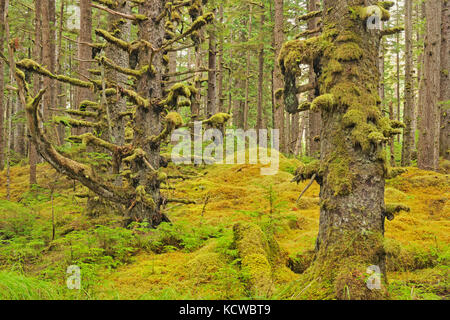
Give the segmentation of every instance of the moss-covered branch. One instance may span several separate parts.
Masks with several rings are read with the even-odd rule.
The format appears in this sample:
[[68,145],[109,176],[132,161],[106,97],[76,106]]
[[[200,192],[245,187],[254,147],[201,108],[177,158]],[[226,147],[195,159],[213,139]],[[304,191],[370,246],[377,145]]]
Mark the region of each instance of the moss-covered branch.
[[382,30],[380,35],[382,36],[386,36],[396,34],[404,31],[404,27],[402,26],[398,26],[400,27],[395,27]]
[[79,110],[65,109],[60,110],[68,114],[83,117],[91,117],[93,118],[98,116],[98,112],[86,111]]
[[62,124],[66,126],[78,128],[83,127],[97,128],[101,127],[101,124],[97,122],[93,122],[73,119],[69,117],[58,116],[54,116],[56,117],[53,117],[53,122]]
[[66,83],[68,83],[75,86],[89,88],[93,88],[93,84],[91,82],[83,81],[79,79],[69,77],[62,75],[55,75],[47,69],[36,62],[30,59],[24,59],[16,63],[16,65],[18,68],[26,70],[30,72],[34,72],[47,77]]
[[297,169],[294,178],[290,181],[292,182],[296,182],[297,184],[300,182],[305,181],[312,178],[314,176],[316,177],[316,181],[320,181],[321,177],[320,172],[320,161],[316,160],[315,160],[310,163],[306,165],[302,164]]
[[71,136],[67,139],[69,140],[78,143],[82,142],[81,143],[87,146],[88,145],[93,145],[101,147],[110,151],[113,153],[117,154],[119,149],[121,148],[121,147],[114,144],[106,141],[93,135],[92,133],[87,133],[77,136]]
[[313,11],[306,14],[298,17],[298,21],[306,21],[314,18],[319,17],[322,15],[322,11],[321,10],[319,11]]
[[145,73],[149,72],[153,73],[155,72],[154,67],[150,68],[148,65],[144,66],[139,70],[129,69],[131,68],[125,68],[118,65],[108,58],[104,56],[103,56],[95,58],[100,62],[100,63],[121,73],[139,78],[143,76]]
[[176,112],[170,112],[166,115],[165,120],[165,124],[164,128],[159,135],[155,136],[151,136],[148,140],[148,142],[154,145],[159,144],[169,136],[173,131],[174,130],[179,128],[183,125],[183,121],[181,115]]
[[122,49],[128,51],[130,47],[130,43],[127,42],[121,39],[114,36],[109,32],[105,30],[101,29],[95,29],[95,33],[103,38],[110,43],[117,46]]
[[210,12],[209,12],[197,18],[187,30],[178,36],[166,42],[160,50],[169,46],[178,41],[187,37],[207,24],[212,22],[214,18],[214,14]]

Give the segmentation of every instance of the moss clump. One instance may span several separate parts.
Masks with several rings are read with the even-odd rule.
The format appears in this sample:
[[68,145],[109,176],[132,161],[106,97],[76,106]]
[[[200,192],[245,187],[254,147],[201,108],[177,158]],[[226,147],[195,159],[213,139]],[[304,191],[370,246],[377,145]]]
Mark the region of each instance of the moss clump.
[[335,196],[341,195],[345,195],[350,193],[352,189],[353,174],[350,170],[350,160],[344,157],[342,158],[338,156],[333,156],[331,161],[328,162],[328,174],[326,178],[329,184],[333,190]]
[[216,128],[220,128],[222,126],[227,123],[227,121],[231,119],[231,115],[226,113],[217,113],[208,119],[203,121],[203,124],[206,124]]
[[144,186],[138,186],[136,189],[136,201],[144,204],[146,208],[151,208],[149,209],[154,210],[156,206],[154,201],[152,197],[149,195],[148,195]]
[[319,175],[320,169],[320,161],[316,160],[315,160],[310,163],[306,165],[302,164],[296,169],[295,176],[292,180],[292,182],[296,182],[298,183],[306,180],[311,179],[314,174]]
[[386,204],[386,206],[384,212],[385,215],[388,220],[391,221],[394,219],[396,213],[398,213],[402,211],[409,212],[410,212],[410,208],[407,206],[403,204],[396,203],[392,203],[390,204]]
[[320,96],[319,96],[312,101],[310,109],[315,112],[319,111],[320,110],[331,110],[335,104],[335,100],[333,95],[331,94],[324,94]]
[[170,123],[173,128],[178,128],[182,126],[183,124],[183,120],[180,114],[176,112],[169,112],[166,116],[165,118],[166,122]]
[[166,98],[160,102],[159,101],[159,105],[164,106],[167,108],[173,109],[177,107],[178,107],[178,102],[180,97],[183,97],[189,99],[193,96],[191,89],[192,89],[192,86],[182,83],[178,83],[174,85],[169,89],[168,89]]
[[310,64],[316,58],[330,45],[331,45],[326,36],[322,35],[305,40],[292,40],[285,43],[282,48],[279,55],[278,60],[281,70],[283,74],[290,73],[298,76],[301,75],[300,64]]
[[378,3],[378,4],[365,7],[357,6],[359,7],[354,8],[354,12],[358,18],[364,21],[368,19],[369,17],[374,16],[378,16],[380,17],[382,21],[387,21],[390,19],[390,15],[389,11],[384,7],[387,6],[387,2],[382,3]]
[[363,51],[359,45],[357,43],[353,42],[345,42],[347,43],[339,44],[335,52],[336,58],[340,61],[352,61],[361,59],[363,55]]
[[97,102],[87,100],[83,100],[80,104],[79,109],[82,111],[86,111],[87,108],[97,109],[99,105],[98,104]]

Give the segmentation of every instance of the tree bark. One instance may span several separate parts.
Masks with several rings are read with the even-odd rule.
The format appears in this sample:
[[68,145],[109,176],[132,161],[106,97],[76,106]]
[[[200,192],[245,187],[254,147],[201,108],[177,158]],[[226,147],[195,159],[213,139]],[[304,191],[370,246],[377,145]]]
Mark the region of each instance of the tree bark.
[[217,113],[216,88],[217,78],[216,65],[217,53],[216,34],[215,25],[211,25],[208,34],[209,34],[208,55],[208,79],[207,100],[206,113],[208,118],[213,115]]
[[[316,112],[309,111],[309,123],[308,128],[309,128],[307,136],[309,140],[309,151],[308,155],[311,157],[319,158],[320,148],[320,141],[316,138],[320,137],[321,129],[321,117],[320,113]],[[316,0],[308,0],[308,12],[316,11],[318,7]],[[318,18],[308,20],[308,30],[312,30],[317,28],[319,18]],[[312,83],[315,77],[314,67],[314,63],[312,62],[309,67],[309,82]],[[308,100],[312,102],[318,93],[314,90],[311,90],[308,95]]]
[[[92,48],[85,43],[92,43],[92,15],[91,0],[80,0],[80,29],[78,39],[78,52],[77,56],[78,60],[78,73],[80,78],[90,77],[88,70],[91,66],[90,60],[92,60]],[[93,100],[93,93],[87,88],[75,87],[75,106],[77,110],[83,100]],[[85,128],[79,128],[74,130],[76,134],[81,134],[87,131]]]
[[449,61],[450,51],[449,39],[450,35],[450,1],[442,1],[442,29],[441,33],[442,37],[441,48],[441,72],[440,87],[441,117],[440,140],[440,155],[450,161],[450,78],[449,74],[450,70],[450,65]]
[[[35,41],[33,49],[33,56],[36,61],[40,64],[42,58],[42,54],[41,37],[42,37],[41,30],[41,0],[35,0],[35,18],[34,22],[35,32]],[[30,146],[29,151],[30,175],[29,180],[30,186],[36,185],[37,183],[36,165],[38,161],[38,155],[35,144],[29,141]],[[33,74],[33,83],[34,91],[41,87],[41,80],[39,74]]]
[[279,56],[282,46],[284,39],[284,0],[275,0],[274,5],[274,29],[273,33],[274,41],[275,58],[273,74],[273,92],[274,96],[273,101],[273,122],[274,129],[279,129],[280,145],[280,151],[285,151],[284,138],[285,134],[284,129],[285,118],[283,104],[283,99],[278,97],[274,93],[284,88],[284,85],[280,67],[277,61],[277,57]]
[[263,129],[263,97],[264,67],[264,29],[263,29],[265,21],[265,13],[262,9],[260,17],[260,38],[259,36],[260,46],[258,56],[258,93],[257,112],[256,129]]
[[418,153],[418,167],[425,170],[432,170],[437,171],[439,167],[439,151],[440,117],[439,109],[440,81],[441,29],[441,5],[439,1],[425,1],[426,29],[424,53],[423,78],[422,77],[420,92],[420,113]]
[[405,0],[405,13],[406,11],[405,20],[405,100],[403,121],[406,127],[405,127],[403,136],[402,153],[402,160],[401,162],[402,166],[411,166],[411,156],[415,143],[415,134],[413,128],[413,120],[415,116],[414,95],[413,71],[412,66],[413,66],[412,37],[412,0]]
[[365,6],[376,5],[376,0],[324,0],[322,19],[325,32],[317,37],[303,41],[294,39],[285,45],[279,58],[286,79],[297,72],[297,64],[309,65],[312,60],[316,62],[314,66],[318,77],[319,96],[313,100],[311,107],[321,112],[322,123],[320,161],[312,162],[307,168],[301,167],[296,172],[306,180],[314,176],[320,185],[320,216],[315,259],[300,281],[302,285],[297,294],[298,298],[377,299],[386,298],[385,278],[381,280],[379,290],[370,290],[363,276],[369,267],[378,271],[385,276],[384,226],[386,211],[384,200],[384,188],[389,166],[384,147],[385,141],[394,135],[400,133],[399,124],[384,117],[378,92],[379,80],[379,51],[381,31],[366,28],[367,19]]
[[[1,94],[0,99],[0,171],[3,171],[4,167],[5,159],[5,132],[4,119],[5,121],[4,115],[5,111],[4,96],[5,95]],[[0,93],[4,93],[4,63],[2,59],[0,59]],[[0,52],[3,52],[4,48],[4,40],[5,42],[4,33],[4,28],[3,23],[0,27]],[[5,0],[0,0],[0,19],[3,19],[4,12]]]

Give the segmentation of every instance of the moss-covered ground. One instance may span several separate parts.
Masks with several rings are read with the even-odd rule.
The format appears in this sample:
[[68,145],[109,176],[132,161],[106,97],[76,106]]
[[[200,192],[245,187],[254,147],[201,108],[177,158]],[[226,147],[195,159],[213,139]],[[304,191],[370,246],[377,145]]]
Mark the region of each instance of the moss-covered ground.
[[[277,175],[265,176],[260,174],[261,165],[169,166],[167,172],[170,176],[185,175],[188,179],[171,180],[162,192],[173,198],[195,200],[196,204],[185,205],[170,203],[165,209],[173,224],[162,224],[157,230],[148,230],[142,225],[136,224],[127,229],[120,227],[120,217],[107,212],[88,217],[84,209],[87,199],[74,196],[86,192],[82,186],[59,175],[47,164],[38,165],[38,186],[30,191],[28,181],[29,167],[17,165],[11,168],[11,201],[6,201],[6,171],[0,172],[0,299],[264,299],[294,298],[283,293],[301,277],[301,272],[308,266],[318,229],[319,219],[319,187],[315,182],[297,204],[297,198],[308,182],[297,184],[290,182],[300,161],[280,156],[280,169]],[[441,173],[427,172],[412,167],[402,174],[387,181],[385,197],[387,203],[401,203],[411,208],[410,212],[399,212],[393,221],[386,221],[385,247],[387,252],[388,284],[389,296],[393,299],[449,299],[450,220],[448,163],[442,162]],[[82,271],[82,290],[68,290],[65,285],[67,277],[66,268],[70,265],[79,265]],[[52,239],[52,211],[54,216],[55,239]],[[51,192],[54,187],[53,206]]]

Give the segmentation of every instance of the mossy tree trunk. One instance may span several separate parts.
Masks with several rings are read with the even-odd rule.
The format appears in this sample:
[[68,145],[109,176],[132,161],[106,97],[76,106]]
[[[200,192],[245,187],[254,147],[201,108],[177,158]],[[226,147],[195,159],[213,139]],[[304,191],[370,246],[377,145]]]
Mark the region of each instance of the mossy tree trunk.
[[[364,1],[329,1],[325,2],[325,11],[332,9],[323,16],[325,27],[333,25],[340,36],[330,38],[330,51],[325,53],[320,62],[325,75],[319,78],[321,95],[333,93],[336,105],[331,108],[321,108],[322,125],[321,138],[321,146],[322,184],[320,194],[321,201],[319,233],[317,240],[317,258],[312,268],[319,275],[329,276],[334,285],[334,293],[337,298],[347,298],[346,285],[350,299],[380,297],[381,292],[371,292],[360,278],[369,266],[376,265],[385,270],[385,264],[382,241],[384,230],[384,159],[382,155],[383,145],[369,142],[367,129],[376,125],[376,116],[371,117],[369,112],[379,115],[378,85],[379,81],[378,66],[379,38],[366,30],[364,22],[359,19],[353,20],[350,15],[349,6],[356,5],[363,5]],[[351,111],[362,115],[358,123],[346,124],[346,118]],[[342,71],[333,73],[328,67],[336,60],[342,67]]]
[[379,82],[378,59],[382,31],[367,29],[367,19],[375,12],[382,12],[380,19],[389,19],[388,6],[374,1],[350,0],[325,0],[322,14],[323,28],[321,35],[305,40],[293,40],[285,44],[279,58],[279,62],[286,79],[284,92],[287,111],[299,103],[294,101],[295,95],[289,95],[301,70],[298,65],[314,63],[318,82],[317,87],[319,94],[311,103],[303,103],[297,108],[301,111],[308,109],[320,113],[322,121],[320,160],[297,170],[299,180],[314,178],[321,185],[320,196],[320,221],[315,260],[304,276],[303,298],[376,299],[386,296],[383,288],[371,290],[366,284],[366,270],[370,267],[385,273],[385,257],[383,242],[385,214],[384,191],[388,165],[384,148],[385,142],[394,135],[401,133],[402,124],[397,121],[391,121],[382,115],[381,102],[378,91]]

